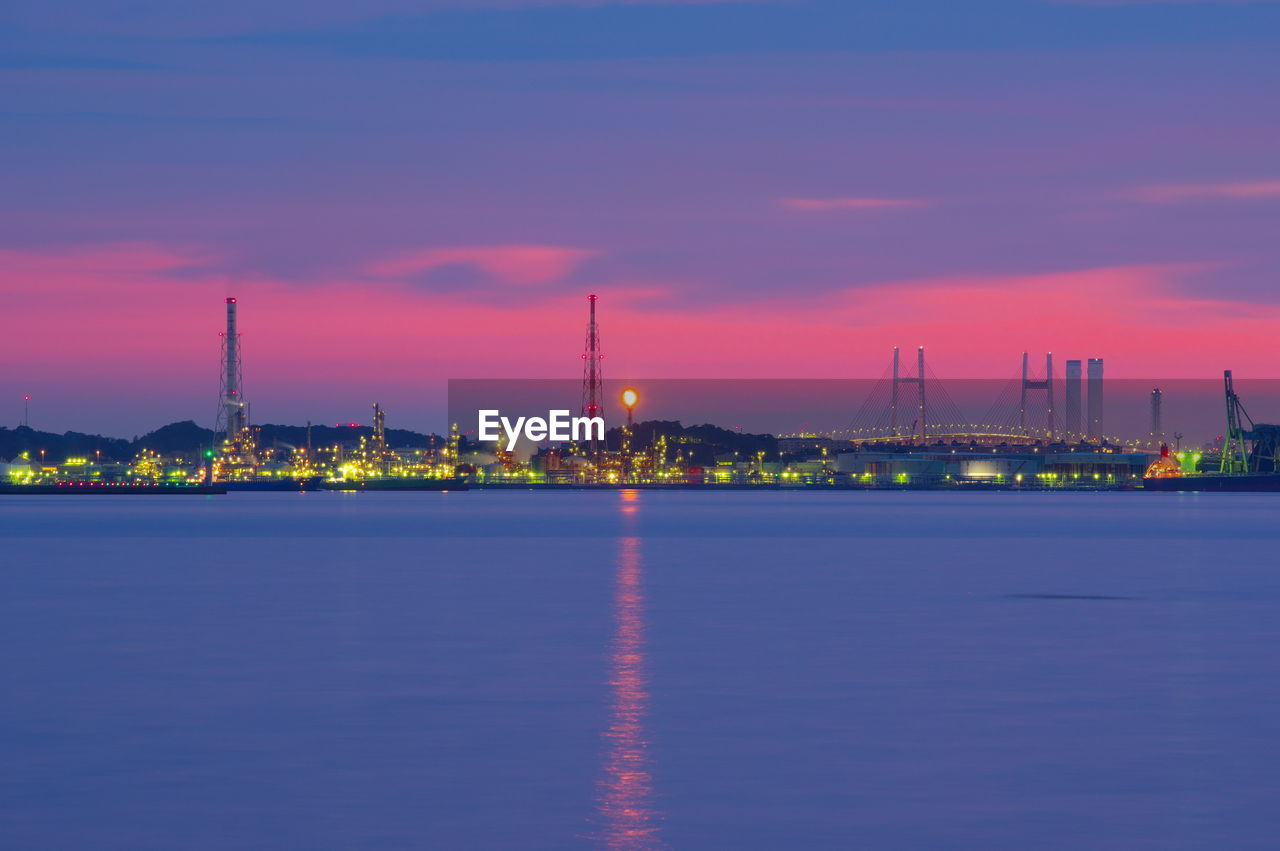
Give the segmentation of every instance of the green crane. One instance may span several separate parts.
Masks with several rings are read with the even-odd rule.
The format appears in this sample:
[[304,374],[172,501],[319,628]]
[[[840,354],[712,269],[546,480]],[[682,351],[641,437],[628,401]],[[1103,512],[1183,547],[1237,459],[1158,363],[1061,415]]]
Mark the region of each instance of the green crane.
[[1239,473],[1280,472],[1280,426],[1270,424],[1254,423],[1243,407],[1233,385],[1232,371],[1226,370],[1224,374],[1224,384],[1227,415],[1227,426],[1221,458],[1220,471],[1227,474]]
[[1248,457],[1241,420],[1248,419],[1248,414],[1244,412],[1238,396],[1234,390],[1232,370],[1224,370],[1224,383],[1227,419],[1227,429],[1221,455],[1220,473],[1242,473],[1248,471]]

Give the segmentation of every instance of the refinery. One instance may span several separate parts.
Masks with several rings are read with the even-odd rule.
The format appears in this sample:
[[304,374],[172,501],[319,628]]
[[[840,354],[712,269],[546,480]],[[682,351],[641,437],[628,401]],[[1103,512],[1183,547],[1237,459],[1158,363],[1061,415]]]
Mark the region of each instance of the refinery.
[[[1149,432],[1140,440],[1121,440],[1104,432],[1103,358],[1065,361],[1061,411],[1052,354],[1045,354],[1043,374],[1033,373],[1029,354],[1022,353],[1021,370],[977,424],[968,420],[927,366],[923,346],[907,364],[896,347],[884,376],[869,392],[846,430],[831,433],[753,434],[708,425],[687,427],[676,421],[634,421],[644,388],[628,386],[614,399],[606,398],[596,296],[589,296],[578,421],[600,424],[569,440],[534,440],[515,452],[515,434],[463,433],[455,423],[443,435],[387,430],[387,411],[373,402],[371,426],[254,426],[244,388],[237,298],[226,298],[217,422],[211,431],[191,422],[173,424],[132,443],[82,435],[46,435],[29,429],[24,399],[23,426],[0,433],[0,489],[8,493],[209,493],[285,490],[459,490],[473,488],[757,488],[1034,490],[1280,490],[1280,427],[1251,421],[1227,371],[1224,377],[1226,429],[1217,441],[1184,450],[1179,433],[1172,448],[1163,424],[1164,394],[1158,387],[1149,391]],[[616,405],[626,411],[625,424],[604,427],[603,412]]]

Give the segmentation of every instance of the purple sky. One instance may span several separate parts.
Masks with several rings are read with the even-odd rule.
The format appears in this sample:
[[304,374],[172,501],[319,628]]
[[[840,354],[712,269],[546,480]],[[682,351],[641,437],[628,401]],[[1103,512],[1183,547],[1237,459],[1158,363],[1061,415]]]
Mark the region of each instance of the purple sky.
[[1269,358],[1280,326],[1280,3],[1098,2],[903,0],[892,2],[627,3],[589,2],[9,2],[0,13],[0,286],[9,309],[0,380],[0,422],[17,421],[25,392],[36,398],[36,426],[135,433],[178,418],[213,419],[222,297],[236,294],[244,308],[247,389],[259,421],[359,420],[377,398],[403,427],[440,428],[447,377],[575,375],[586,292],[599,292],[610,376],[878,377],[893,346],[927,345],[939,375],[1011,376],[1024,349],[1067,357],[1105,356],[1114,376],[1276,375]]

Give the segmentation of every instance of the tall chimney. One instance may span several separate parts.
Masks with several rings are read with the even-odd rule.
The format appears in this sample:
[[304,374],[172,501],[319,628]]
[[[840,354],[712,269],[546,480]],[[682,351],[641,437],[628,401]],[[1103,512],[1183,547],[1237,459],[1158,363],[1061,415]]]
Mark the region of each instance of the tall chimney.
[[1066,378],[1065,401],[1065,429],[1069,439],[1078,440],[1082,432],[1081,427],[1081,391],[1082,361],[1078,360],[1066,360],[1065,373]]
[[225,338],[225,351],[224,403],[227,433],[226,438],[229,443],[246,426],[245,405],[240,388],[239,337],[237,326],[237,299],[229,296],[226,300],[227,316],[227,326]]
[[1152,390],[1151,395],[1151,434],[1152,442],[1157,446],[1163,444],[1165,435],[1162,423],[1162,391],[1157,387]]
[[1101,440],[1104,435],[1103,406],[1103,358],[1089,358],[1087,364],[1088,398],[1088,437],[1092,440]]

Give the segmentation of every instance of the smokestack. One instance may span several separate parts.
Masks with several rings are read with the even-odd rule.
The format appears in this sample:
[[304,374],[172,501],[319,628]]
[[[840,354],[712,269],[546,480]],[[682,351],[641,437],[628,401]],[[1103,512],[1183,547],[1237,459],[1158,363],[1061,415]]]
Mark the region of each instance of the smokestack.
[[919,425],[919,436],[922,443],[927,442],[927,434],[926,430],[927,414],[925,391],[925,351],[923,346],[918,346],[918,358],[917,371],[919,395],[918,415]]
[[1081,433],[1081,389],[1082,361],[1078,360],[1067,360],[1065,370],[1066,382],[1065,415],[1065,429],[1070,439],[1078,440]]
[[1025,350],[1022,354],[1020,406],[1020,433],[1026,434],[1026,400],[1028,387],[1029,371],[1029,355]]
[[1151,395],[1151,437],[1153,442],[1158,446],[1164,442],[1164,432],[1162,424],[1162,391],[1157,387],[1152,390]]
[[227,351],[226,362],[226,391],[229,398],[238,394],[237,370],[238,356],[237,303],[235,298],[229,297],[226,299],[227,317],[226,340]]
[[1092,440],[1102,440],[1104,435],[1103,408],[1103,358],[1090,358],[1087,363],[1088,401],[1088,437]]
[[1052,352],[1047,352],[1045,360],[1046,365],[1045,378],[1045,386],[1047,401],[1047,429],[1050,440],[1059,439],[1056,429],[1056,407],[1053,377],[1053,363]]
[[237,299],[229,296],[226,300],[227,316],[227,325],[224,341],[225,350],[224,363],[225,372],[223,380],[224,384],[223,399],[226,424],[226,438],[229,443],[246,425],[246,411],[240,385],[241,370],[239,358],[239,335],[237,325]]
[[899,347],[893,346],[893,353],[892,382],[892,393],[890,405],[891,425],[892,433],[895,437],[898,435],[897,420],[898,395],[899,375],[900,366],[899,361]]

